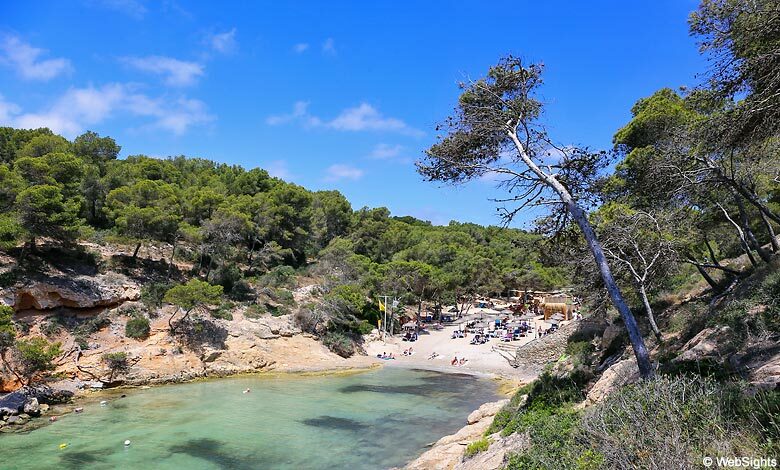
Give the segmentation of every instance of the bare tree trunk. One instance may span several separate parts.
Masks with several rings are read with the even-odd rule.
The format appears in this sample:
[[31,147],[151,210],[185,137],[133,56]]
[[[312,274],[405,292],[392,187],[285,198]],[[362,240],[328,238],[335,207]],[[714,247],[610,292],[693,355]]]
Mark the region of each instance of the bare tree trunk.
[[763,261],[767,263],[771,261],[771,256],[763,248],[750,227],[749,219],[743,203],[739,197],[735,195],[735,201],[738,207],[740,215],[741,223],[745,232],[747,239],[757,252]]
[[696,263],[690,263],[694,265],[705,280],[716,293],[722,292],[722,286],[715,281],[700,264]]
[[780,216],[772,212],[760,199],[754,191],[748,189],[733,178],[728,177],[719,166],[707,158],[703,161],[707,167],[712,170],[724,181],[749,202],[753,205],[764,215],[780,225]]
[[640,282],[638,288],[644,307],[648,316],[649,322],[652,330],[658,341],[662,341],[662,336],[660,330],[657,325],[652,308],[651,308],[644,284]]
[[734,221],[731,217],[728,212],[721,204],[717,204],[718,206],[724,214],[726,218],[734,227],[737,231],[743,250],[747,256],[749,260],[754,267],[759,266],[755,258],[752,254],[751,248],[747,240],[744,232],[741,226]]
[[[175,334],[176,330],[175,326],[173,324],[173,319],[178,312],[179,312],[179,308],[177,307],[173,314],[169,317],[168,322],[169,328],[172,336]],[[195,307],[193,307],[185,312],[184,316],[180,319],[179,324],[187,319],[191,312]]]
[[253,256],[256,242],[257,238],[253,236],[252,238],[252,242],[250,250],[248,257],[247,264],[247,265],[251,271],[252,268],[252,264]]
[[645,379],[652,378],[654,374],[650,360],[649,353],[646,347],[637,323],[612,275],[609,265],[594,231],[584,211],[569,197],[567,204],[570,213],[582,232],[598,266],[602,279],[609,294],[613,304],[620,314],[626,327],[637,361],[641,377]]
[[708,250],[712,263],[720,267],[721,265],[715,254],[714,250],[709,240],[705,234],[705,244]]
[[770,241],[773,253],[780,253],[780,243],[778,243],[777,237],[775,233],[774,229],[771,223],[763,212],[759,212],[763,223],[770,237]]
[[178,241],[178,237],[176,237],[173,242],[171,256],[168,268],[166,277],[166,281],[169,281],[172,273],[172,269],[173,269],[176,250]]
[[523,162],[549,187],[555,191],[581,230],[592,253],[613,304],[620,314],[625,325],[637,362],[641,377],[645,379],[653,378],[654,374],[648,351],[635,318],[624,299],[620,290],[615,281],[603,250],[594,229],[590,223],[584,210],[576,203],[566,187],[553,176],[544,172],[539,167],[530,157],[514,131],[510,131],[509,136],[513,141]]
[[132,259],[136,260],[137,256],[142,244],[140,242],[138,243],[137,243],[136,247],[133,253],[132,258]]

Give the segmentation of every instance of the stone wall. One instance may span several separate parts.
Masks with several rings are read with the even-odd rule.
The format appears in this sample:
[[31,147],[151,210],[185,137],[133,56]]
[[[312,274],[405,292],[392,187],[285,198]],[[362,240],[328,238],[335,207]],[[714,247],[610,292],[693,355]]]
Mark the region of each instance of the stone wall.
[[543,369],[546,364],[557,361],[565,352],[568,338],[573,333],[580,327],[583,321],[574,321],[563,326],[553,333],[534,340],[518,348],[516,356],[516,360],[520,367],[532,369],[539,372]]

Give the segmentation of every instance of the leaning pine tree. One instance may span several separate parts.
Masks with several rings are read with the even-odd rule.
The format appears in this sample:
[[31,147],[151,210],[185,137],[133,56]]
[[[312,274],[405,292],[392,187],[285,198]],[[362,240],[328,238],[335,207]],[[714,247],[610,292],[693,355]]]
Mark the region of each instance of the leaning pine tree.
[[417,163],[418,171],[429,180],[457,184],[487,175],[502,179],[500,185],[509,191],[509,196],[499,202],[516,204],[510,209],[504,209],[507,222],[521,210],[532,205],[545,205],[554,209],[563,223],[570,218],[578,225],[594,258],[613,304],[620,314],[627,329],[641,376],[648,379],[654,375],[648,352],[636,321],[615,281],[606,257],[581,201],[587,192],[588,183],[604,165],[606,159],[603,153],[590,153],[585,150],[556,147],[539,122],[543,105],[534,97],[542,82],[540,65],[524,66],[519,58],[508,56],[490,69],[485,78],[460,85],[463,91],[454,114],[436,129],[447,132],[435,145],[428,149],[423,160]]

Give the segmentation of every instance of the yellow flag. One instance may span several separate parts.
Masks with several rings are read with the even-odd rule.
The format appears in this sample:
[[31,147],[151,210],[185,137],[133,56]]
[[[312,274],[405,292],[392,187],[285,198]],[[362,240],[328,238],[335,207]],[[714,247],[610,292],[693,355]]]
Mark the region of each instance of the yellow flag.
[[381,300],[379,300],[379,310],[382,312],[384,312],[386,309],[385,305],[383,304]]

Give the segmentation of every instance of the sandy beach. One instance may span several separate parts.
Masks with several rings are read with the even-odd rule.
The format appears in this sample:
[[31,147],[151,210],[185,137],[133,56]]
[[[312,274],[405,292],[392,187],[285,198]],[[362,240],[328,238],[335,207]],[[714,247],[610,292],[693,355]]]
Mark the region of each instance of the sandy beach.
[[[429,326],[428,331],[420,334],[418,340],[413,342],[402,341],[402,335],[388,336],[385,340],[378,339],[366,342],[364,347],[368,356],[388,367],[412,367],[428,369],[451,373],[465,373],[506,377],[521,381],[533,380],[537,374],[522,367],[513,368],[504,356],[492,347],[496,345],[503,344],[514,346],[521,346],[535,340],[535,336],[522,337],[518,340],[504,343],[497,338],[491,338],[487,343],[471,345],[474,334],[470,334],[465,338],[452,338],[452,333],[460,327],[460,323],[481,318],[478,311],[455,323],[445,325],[443,329],[436,330]],[[451,362],[454,357],[467,359],[464,365],[452,366]],[[377,359],[377,355],[382,353],[393,354],[396,359],[388,360]],[[538,319],[533,327],[541,326],[546,329],[550,325]],[[414,352],[411,356],[404,356],[403,351],[411,347]],[[484,315],[484,319],[492,321],[499,316]],[[434,352],[438,354],[435,358],[429,359]]]

